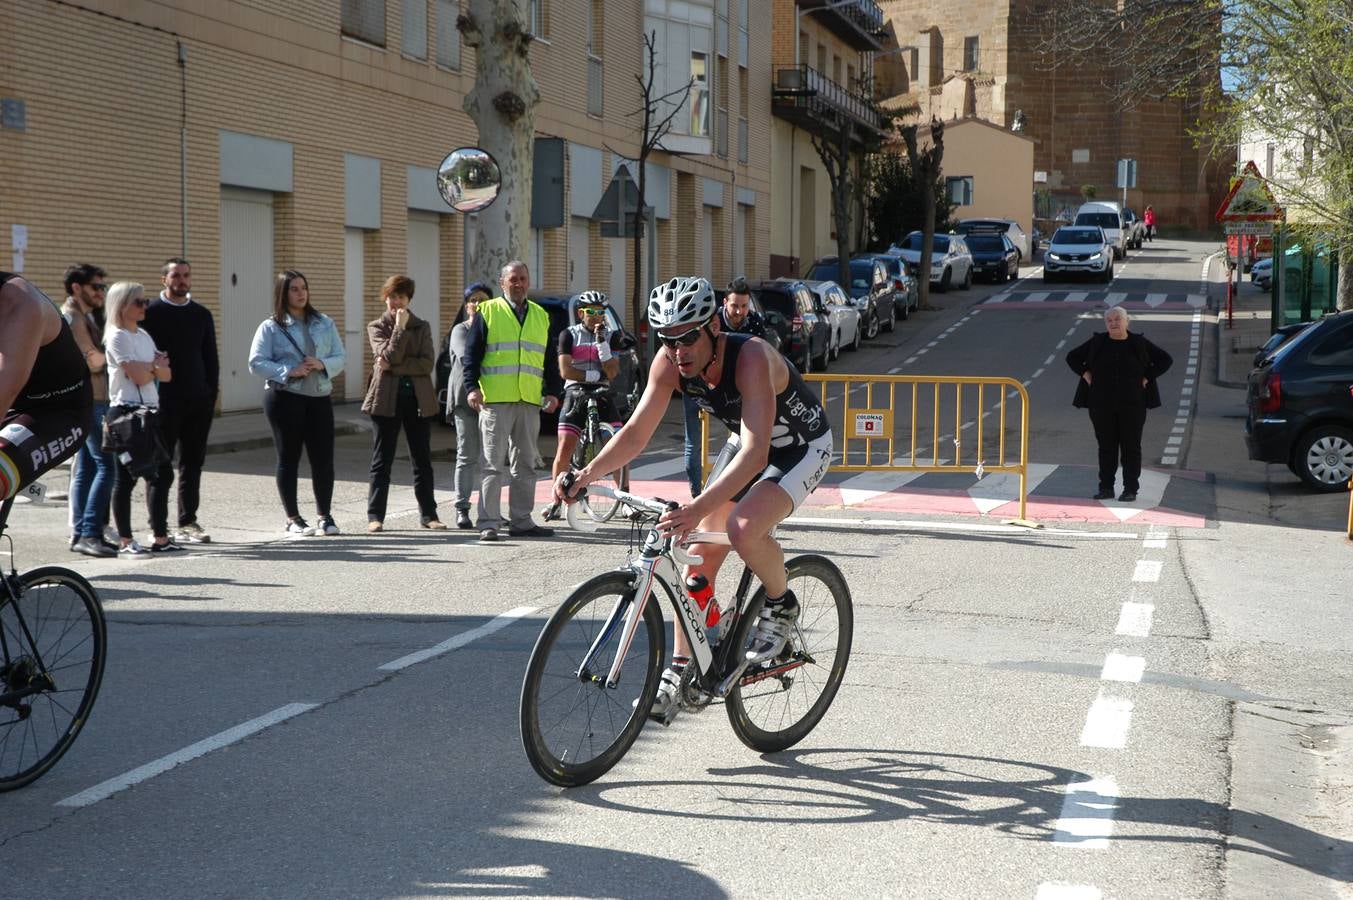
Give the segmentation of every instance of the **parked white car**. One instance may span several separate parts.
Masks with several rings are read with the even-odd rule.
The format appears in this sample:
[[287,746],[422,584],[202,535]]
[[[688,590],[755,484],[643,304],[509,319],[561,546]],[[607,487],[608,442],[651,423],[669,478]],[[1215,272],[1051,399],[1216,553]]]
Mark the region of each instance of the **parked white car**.
[[831,359],[837,359],[842,348],[854,351],[859,349],[863,338],[863,331],[860,311],[845,291],[835,281],[807,281],[803,283],[818,296],[828,311],[828,317],[832,328],[829,346]]
[[[973,261],[965,241],[961,236],[953,234],[936,234],[933,240],[930,282],[944,292],[955,283],[965,290],[971,287],[973,275]],[[889,253],[900,255],[919,272],[923,234],[919,231],[913,231],[902,242],[890,248]]]
[[1113,250],[1114,259],[1126,258],[1128,246],[1128,229],[1123,221],[1121,211],[1117,203],[1095,201],[1083,204],[1079,209],[1073,224],[1077,226],[1096,226],[1102,229]]

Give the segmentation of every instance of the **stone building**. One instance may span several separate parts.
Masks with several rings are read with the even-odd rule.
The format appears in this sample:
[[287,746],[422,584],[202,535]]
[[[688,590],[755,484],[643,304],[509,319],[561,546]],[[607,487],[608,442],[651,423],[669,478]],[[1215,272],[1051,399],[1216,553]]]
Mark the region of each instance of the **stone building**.
[[878,65],[882,93],[916,101],[927,119],[932,114],[943,120],[977,117],[1009,129],[1022,112],[1025,134],[1034,140],[1034,171],[1046,174],[1045,188],[1065,205],[1079,201],[1082,185],[1096,185],[1100,199],[1121,198],[1114,186],[1117,159],[1130,158],[1138,160],[1137,189],[1128,191],[1128,205],[1139,209],[1152,203],[1162,224],[1207,228],[1225,186],[1231,160],[1214,161],[1194,146],[1188,132],[1197,112],[1190,101],[1145,102],[1125,112],[1113,106],[1106,87],[1122,74],[1096,67],[1063,65],[1051,70],[1042,69],[1037,51],[1047,25],[1048,0],[882,0],[891,36],[902,51]]
[[[476,142],[476,128],[461,107],[475,74],[474,52],[462,45],[454,22],[465,0],[80,0],[6,0],[0,4],[6,59],[0,67],[0,235],[27,234],[26,247],[4,259],[58,299],[64,267],[79,260],[102,264],[111,277],[156,285],[160,264],[171,254],[193,261],[195,297],[215,313],[222,359],[222,409],[260,406],[261,384],[247,372],[246,356],[254,329],[270,310],[273,273],[290,266],[306,272],[315,305],[335,318],[348,339],[349,371],[339,391],[359,397],[371,366],[363,326],[379,313],[378,286],[390,274],[407,273],[417,282],[414,308],[445,334],[467,281],[497,274],[465,271],[472,231],[437,195],[434,170],[449,149]],[[699,270],[720,284],[741,273],[764,278],[769,269],[771,48],[748,34],[770,17],[771,0],[522,0],[537,39],[529,52],[544,97],[536,112],[536,186],[531,245],[524,249],[538,296],[600,287],[623,301],[630,292],[631,243],[603,237],[593,213],[622,157],[638,153],[636,75],[644,71],[643,34],[657,34],[661,92],[682,90],[675,131],[649,161],[649,202],[656,208],[657,280]]]

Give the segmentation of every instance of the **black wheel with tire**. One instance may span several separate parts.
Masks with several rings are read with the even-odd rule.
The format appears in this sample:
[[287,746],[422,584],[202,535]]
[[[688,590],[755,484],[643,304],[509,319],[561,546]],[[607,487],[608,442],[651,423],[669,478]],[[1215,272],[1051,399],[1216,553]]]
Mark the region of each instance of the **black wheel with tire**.
[[0,695],[38,688],[30,694],[0,704],[0,792],[24,787],[50,769],[67,751],[87,721],[100,687],[106,656],[106,625],[101,604],[92,586],[77,573],[60,567],[41,567],[10,580],[17,593],[17,602],[0,586],[0,633],[3,637],[4,657],[0,661]]
[[1114,268],[1112,263],[1110,263],[1103,275],[1101,280],[1105,283],[1112,283],[1114,276]]
[[860,348],[862,344],[862,334],[863,328],[860,322],[857,321],[855,329],[854,340],[848,349],[853,352],[857,352]]
[[883,329],[889,333],[895,332],[897,319],[896,310],[896,303],[894,301],[890,303],[888,317]]
[[865,337],[871,340],[875,339],[879,332],[879,321],[876,308],[868,316],[866,332]]
[[[822,556],[808,555],[791,559],[786,565],[790,585],[800,605],[800,616],[792,638],[779,657],[748,669],[726,699],[726,711],[735,734],[749,748],[765,753],[781,751],[801,741],[818,724],[830,706],[842,682],[850,654],[853,635],[853,613],[849,589],[838,568]],[[765,598],[764,589],[758,589],[732,636],[734,647],[746,647],[755,628],[756,619]]]
[[[897,317],[904,321],[909,318],[911,307],[908,299],[906,295],[903,295],[901,299],[901,314]],[[897,297],[898,296],[894,295],[894,307],[896,310]]]
[[1316,427],[1301,437],[1295,445],[1292,468],[1308,485],[1321,492],[1336,492],[1345,490],[1353,473],[1353,429],[1333,424],[1324,424]]
[[839,330],[834,333],[834,339],[831,345],[828,356],[831,361],[838,360],[841,352]]
[[942,277],[937,287],[939,292],[947,292],[950,288],[952,276],[952,273],[950,269],[946,268],[943,272]]
[[[644,725],[658,687],[665,644],[665,629],[658,605],[662,589],[649,598],[635,636],[624,657],[620,680],[613,689],[605,684],[623,636],[625,614],[634,602],[633,574],[616,571],[596,576],[578,587],[548,620],[531,654],[521,690],[520,727],[524,750],[534,770],[547,781],[567,788],[587,784],[610,770],[629,750]],[[595,643],[600,647],[590,666],[580,672],[583,660]]]
[[972,268],[970,265],[965,274],[964,280],[961,284],[961,289],[965,291],[969,290],[972,286],[973,280],[973,273]]
[[806,341],[800,359],[796,362],[796,366],[801,374],[809,374],[812,370],[812,360],[811,347]]

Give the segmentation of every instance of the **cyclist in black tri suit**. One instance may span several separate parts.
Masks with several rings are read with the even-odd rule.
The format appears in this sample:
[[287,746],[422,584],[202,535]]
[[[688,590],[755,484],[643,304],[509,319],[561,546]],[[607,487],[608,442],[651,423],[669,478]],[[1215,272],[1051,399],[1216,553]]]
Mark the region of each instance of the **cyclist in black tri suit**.
[[45,294],[19,276],[0,271],[0,410],[5,411],[0,422],[0,501],[8,500],[43,473],[79,451],[93,423],[93,392],[88,368],[70,329],[56,305]]
[[[696,530],[727,532],[731,546],[764,585],[767,596],[747,658],[754,663],[773,658],[782,651],[800,611],[788,584],[783,551],[770,532],[795,510],[823,478],[832,459],[832,434],[818,397],[779,353],[758,337],[721,333],[714,292],[705,278],[676,278],[653,289],[647,318],[665,348],[653,361],[645,391],[629,421],[603,451],[568,484],[566,473],[555,482],[555,496],[568,502],[599,473],[612,472],[634,459],[646,446],[662,420],[674,389],[689,395],[730,428],[731,436],[698,498],[661,516],[659,527],[666,533],[682,536]],[[682,666],[690,657],[682,629],[677,629],[673,666],[666,671],[651,714],[658,718],[673,704]],[[705,560],[697,569],[712,585],[729,547],[702,543],[692,549]]]

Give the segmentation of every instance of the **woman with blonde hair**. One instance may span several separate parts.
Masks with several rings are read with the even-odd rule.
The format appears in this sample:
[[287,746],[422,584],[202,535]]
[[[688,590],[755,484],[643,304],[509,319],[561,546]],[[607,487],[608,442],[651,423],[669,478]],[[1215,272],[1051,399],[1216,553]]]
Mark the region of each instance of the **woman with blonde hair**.
[[[113,418],[122,408],[142,406],[157,409],[159,405],[158,382],[169,382],[172,377],[167,354],[159,350],[148,333],[139,327],[145,315],[148,302],[141,283],[117,282],[107,292],[104,336],[109,384],[109,419]],[[155,489],[147,477],[147,503],[154,540],[147,550],[133,539],[130,517],[131,494],[137,478],[122,460],[117,459],[112,496],[112,511],[120,542],[119,553],[126,555],[182,551],[181,547],[169,539],[167,524],[167,493]]]
[[416,289],[413,280],[401,274],[387,278],[380,293],[387,310],[366,327],[373,354],[373,372],[362,407],[373,419],[373,447],[368,496],[368,532],[380,532],[384,527],[391,470],[401,427],[408,445],[413,469],[415,494],[423,528],[440,530],[446,527],[438,518],[430,451],[430,423],[438,411],[435,388],[431,377],[435,362],[431,325],[411,312],[409,307]]

